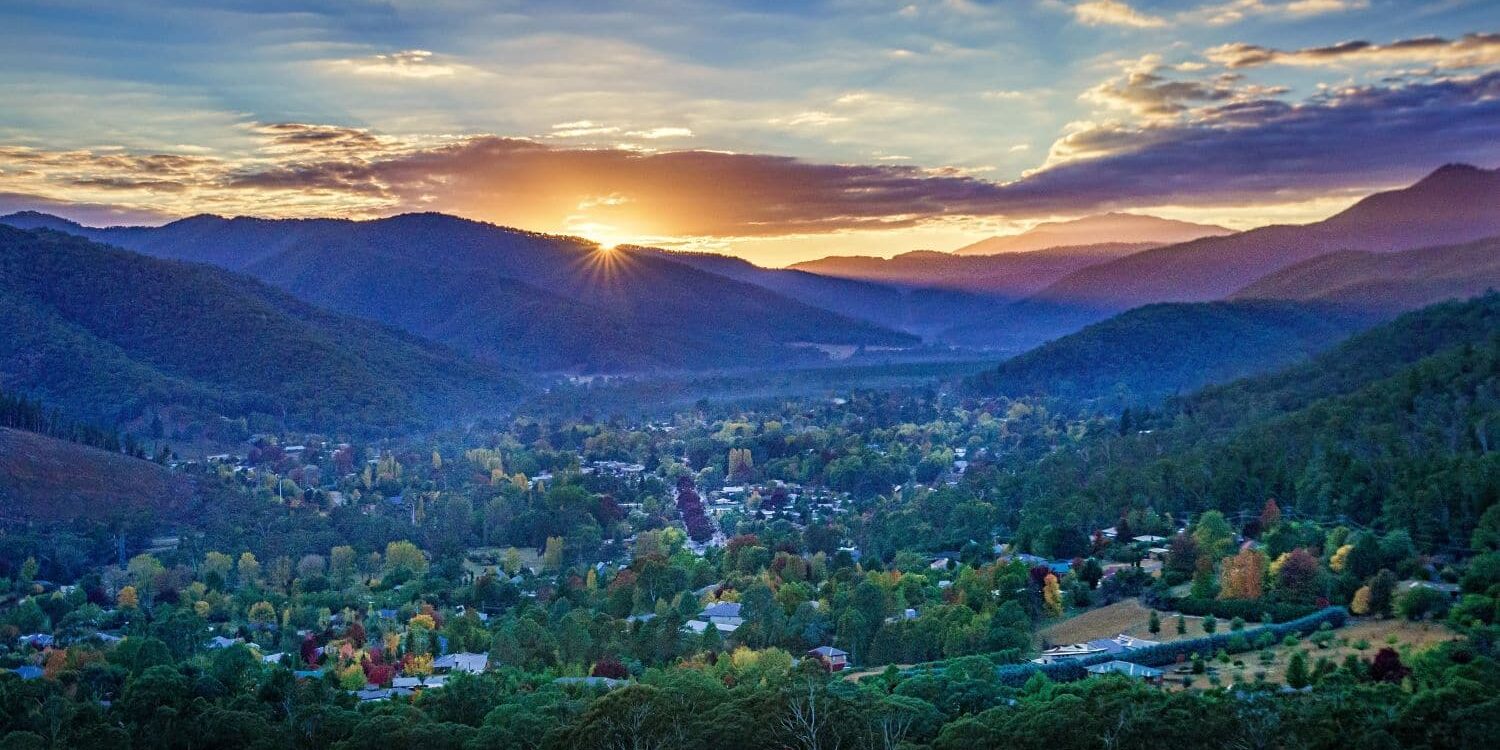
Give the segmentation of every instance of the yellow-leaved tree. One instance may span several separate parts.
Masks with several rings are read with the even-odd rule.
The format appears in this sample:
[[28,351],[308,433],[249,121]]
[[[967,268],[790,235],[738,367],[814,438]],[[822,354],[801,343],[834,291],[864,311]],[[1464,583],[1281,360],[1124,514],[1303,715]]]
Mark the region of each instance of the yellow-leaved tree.
[[542,562],[544,568],[550,570],[558,570],[562,567],[564,544],[563,536],[550,536],[546,540]]
[[1063,607],[1059,581],[1056,575],[1049,573],[1044,580],[1044,584],[1042,593],[1044,606],[1049,615],[1053,617],[1061,616],[1063,612]]
[[1350,605],[1350,612],[1356,615],[1366,615],[1370,613],[1371,609],[1372,594],[1371,587],[1367,585],[1359,588],[1352,597]]

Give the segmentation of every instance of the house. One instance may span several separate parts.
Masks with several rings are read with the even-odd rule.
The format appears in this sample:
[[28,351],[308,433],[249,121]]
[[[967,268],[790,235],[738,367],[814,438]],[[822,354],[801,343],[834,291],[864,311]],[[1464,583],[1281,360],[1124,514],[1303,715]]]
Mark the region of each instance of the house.
[[886,618],[886,622],[893,623],[904,621],[908,621],[917,619],[918,613],[916,609],[912,608],[907,608],[900,614]]
[[1161,684],[1164,674],[1162,670],[1119,660],[1114,660],[1091,666],[1087,668],[1088,672],[1095,675],[1114,674],[1121,674],[1128,677],[1140,679],[1155,684]]
[[39,667],[27,665],[15,668],[10,671],[17,675],[21,680],[33,680],[42,678],[45,673],[43,669]]
[[733,602],[721,602],[706,607],[700,614],[700,618],[714,624],[723,632],[732,632],[744,623],[741,613],[741,604]]
[[1135,638],[1125,634],[1121,634],[1112,638],[1091,640],[1082,645],[1113,655],[1126,654],[1147,647],[1158,645],[1155,641]]
[[1070,644],[1045,649],[1038,658],[1031,660],[1036,664],[1052,664],[1082,659],[1101,654],[1106,653],[1104,649],[1086,644]]
[[432,675],[422,679],[422,685],[427,688],[440,688],[446,685],[447,675]]
[[48,648],[54,645],[55,641],[54,637],[50,634],[42,633],[35,633],[18,637],[18,643],[22,645],[28,645],[34,648],[43,649]]
[[266,654],[261,657],[261,661],[266,664],[280,664],[285,656],[285,652],[275,652],[277,653]]
[[205,648],[212,650],[225,649],[243,643],[243,639],[237,638],[229,638],[222,636],[216,636],[205,645]]
[[471,674],[481,674],[487,669],[488,653],[474,653],[460,652],[442,656],[436,659],[433,664],[434,670],[464,672]]
[[830,672],[836,672],[844,670],[848,665],[848,653],[840,649],[829,646],[821,646],[806,653],[808,657],[817,659],[824,663]]
[[1457,584],[1442,582],[1420,581],[1413,580],[1403,585],[1403,590],[1409,590],[1417,588],[1425,588],[1440,592],[1446,595],[1452,600],[1457,601],[1461,594],[1461,587]]
[[691,619],[683,623],[683,629],[698,635],[702,635],[711,625],[721,633],[732,633],[738,629],[738,625],[726,623],[711,623],[703,620]]
[[1132,541],[1139,543],[1151,545],[1159,545],[1167,541],[1165,537],[1154,535],[1140,535],[1132,538]]
[[392,688],[415,689],[422,685],[422,681],[421,677],[405,676],[407,677],[396,677],[392,679]]

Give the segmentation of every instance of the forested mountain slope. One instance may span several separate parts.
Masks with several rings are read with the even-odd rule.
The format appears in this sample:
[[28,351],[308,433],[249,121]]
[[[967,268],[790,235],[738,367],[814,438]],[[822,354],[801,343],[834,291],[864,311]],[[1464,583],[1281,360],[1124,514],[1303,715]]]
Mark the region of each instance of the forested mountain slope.
[[51,226],[152,255],[210,263],[249,274],[322,307],[392,325],[500,364],[534,370],[626,371],[725,367],[815,358],[811,350],[792,348],[793,343],[911,345],[913,337],[789,299],[767,290],[690,267],[653,254],[619,250],[608,253],[581,239],[525,232],[439,214],[410,214],[370,221],[324,219],[280,220],[195,216],[159,227],[85,228],[40,214],[6,216],[0,222]]
[[1308,362],[1277,373],[1210,388],[1169,404],[1162,413],[1125,415],[1119,434],[1099,434],[1087,450],[1062,452],[1002,480],[1035,525],[1047,518],[1094,518],[1099,521],[1130,506],[1188,515],[1210,509],[1257,512],[1268,497],[1302,516],[1409,530],[1422,543],[1440,548],[1464,548],[1480,515],[1500,497],[1500,294],[1464,302],[1442,304],[1415,312],[1359,335]]
[[464,413],[499,410],[514,402],[527,388],[516,375],[374,323],[326,312],[254,280],[210,266],[154,259],[50,231],[28,232],[0,226],[0,338],[0,385],[12,392],[31,393],[75,417],[105,425],[147,421],[160,415],[178,440],[283,426],[383,430],[434,424]]
[[973,378],[966,384],[972,392],[983,395],[1016,397],[1042,395],[1112,407],[1155,402],[1164,397],[1294,364],[1340,341],[1373,320],[1323,305],[1270,301],[1148,305],[1124,313],[1033,349]]
[[1318,300],[1333,303],[1345,308],[1381,312],[1399,312],[1450,299],[1471,297],[1500,287],[1500,237],[1492,237],[1476,242],[1387,253],[1349,251],[1329,254],[1294,265],[1257,281],[1235,293],[1232,299],[1265,299]]

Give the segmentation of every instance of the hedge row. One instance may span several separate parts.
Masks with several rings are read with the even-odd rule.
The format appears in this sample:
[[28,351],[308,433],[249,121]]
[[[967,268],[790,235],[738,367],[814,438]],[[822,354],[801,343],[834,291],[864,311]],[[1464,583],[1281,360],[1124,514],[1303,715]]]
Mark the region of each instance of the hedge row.
[[1267,613],[1273,622],[1282,623],[1293,621],[1318,612],[1319,608],[1312,605],[1285,603],[1271,603],[1242,600],[1224,600],[1186,597],[1163,601],[1161,608],[1199,617],[1210,615],[1222,620],[1229,620],[1238,617],[1247,622],[1260,622]]
[[[1152,667],[1161,667],[1176,663],[1179,657],[1188,658],[1194,653],[1208,657],[1222,650],[1233,653],[1250,650],[1261,636],[1268,633],[1278,642],[1288,635],[1308,635],[1318,630],[1325,623],[1336,629],[1345,623],[1349,613],[1342,607],[1328,607],[1286,622],[1196,638],[1163,643],[1117,656],[1108,654],[1044,665],[1029,663],[998,666],[995,673],[1002,684],[1013,687],[1020,687],[1038,672],[1058,682],[1081,679],[1087,676],[1087,667],[1117,659]],[[942,667],[915,668],[908,671],[942,671]]]
[[[1344,607],[1329,607],[1283,623],[1246,629],[1238,632],[1221,632],[1213,635],[1164,643],[1130,652],[1122,660],[1153,667],[1176,663],[1178,656],[1188,657],[1195,653],[1208,657],[1222,649],[1231,652],[1241,652],[1253,649],[1256,641],[1265,633],[1270,633],[1277,642],[1289,635],[1307,635],[1316,631],[1326,622],[1336,629],[1344,624],[1349,614]],[[1109,661],[1108,657],[1094,662]]]

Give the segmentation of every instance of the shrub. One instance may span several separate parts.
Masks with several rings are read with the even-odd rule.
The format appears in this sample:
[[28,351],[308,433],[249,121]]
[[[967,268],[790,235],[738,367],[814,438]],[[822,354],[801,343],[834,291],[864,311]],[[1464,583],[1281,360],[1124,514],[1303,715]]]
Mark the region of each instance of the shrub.
[[1243,600],[1225,600],[1185,597],[1164,602],[1164,608],[1175,610],[1183,614],[1195,616],[1213,616],[1220,619],[1231,619],[1238,618],[1244,621],[1257,620],[1265,624],[1284,623],[1316,613],[1318,608],[1312,605]]

